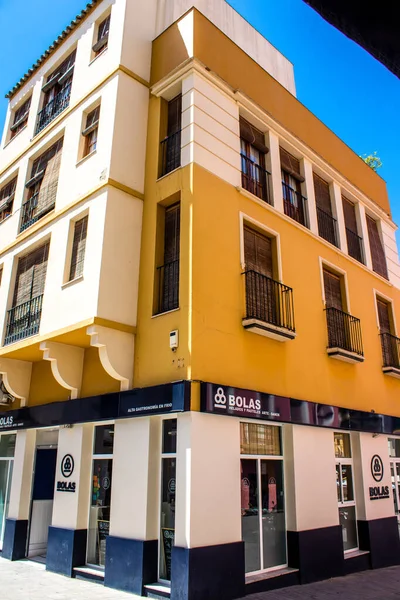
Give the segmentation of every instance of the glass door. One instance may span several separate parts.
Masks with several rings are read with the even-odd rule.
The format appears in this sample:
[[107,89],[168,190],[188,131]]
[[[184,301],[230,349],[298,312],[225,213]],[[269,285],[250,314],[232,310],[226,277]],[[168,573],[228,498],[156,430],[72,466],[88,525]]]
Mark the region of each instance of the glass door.
[[[242,538],[245,543],[245,573],[252,573],[286,566],[287,562],[285,514],[284,496],[283,463],[281,455],[280,428],[249,423],[241,423],[241,500]],[[271,455],[268,459],[265,455]],[[248,456],[253,454],[258,456]]]
[[177,432],[177,419],[168,419],[163,421],[162,438],[161,479],[161,500],[160,523],[159,564],[159,580],[169,582],[171,579],[171,569],[172,547],[174,546],[175,532],[175,505],[176,483],[176,454]]
[[399,530],[400,535],[400,439],[394,438],[389,438],[388,440],[390,461],[392,490],[394,503],[394,510],[397,517]]
[[342,530],[344,552],[358,549],[358,543],[356,513],[356,505],[353,482],[353,466],[351,448],[350,433],[334,433],[334,442],[336,465],[336,478],[339,519]]
[[2,549],[5,529],[5,525],[8,513],[10,495],[13,467],[13,461],[16,438],[16,434],[4,435],[0,436],[0,550]]
[[87,554],[87,563],[97,567],[104,568],[105,564],[106,545],[106,541],[109,534],[110,524],[110,510],[112,485],[113,447],[114,425],[108,425],[95,427],[92,473],[92,482],[89,515],[89,520]]

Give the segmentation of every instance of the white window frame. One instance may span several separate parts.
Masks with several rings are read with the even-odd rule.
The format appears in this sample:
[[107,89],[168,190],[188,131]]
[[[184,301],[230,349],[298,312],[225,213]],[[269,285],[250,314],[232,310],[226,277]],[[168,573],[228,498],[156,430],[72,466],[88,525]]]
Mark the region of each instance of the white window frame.
[[[0,457],[0,462],[5,460],[8,464],[7,476],[6,489],[6,498],[8,493],[8,498],[10,501],[10,492],[11,494],[10,486],[12,482],[12,475],[10,467],[10,463],[14,463],[14,456],[10,457]],[[7,516],[5,513],[5,517],[3,522],[0,526],[0,550],[2,550],[3,544],[4,534]],[[1,434],[0,437],[10,435],[15,435],[15,433],[11,434]]]
[[354,469],[352,445],[351,434],[348,432],[339,431],[335,431],[333,435],[338,434],[346,436],[349,436],[350,453],[350,457],[336,457],[335,453],[335,478],[336,476],[336,467],[339,466],[340,490],[340,497],[343,498],[342,468],[342,466],[350,466],[351,468],[352,481],[353,495],[353,500],[348,501],[338,500],[338,511],[342,508],[354,506],[355,510],[356,536],[357,540],[357,545],[354,547],[343,551],[345,554],[353,552],[359,549],[359,543],[357,525],[357,514],[356,497],[354,477]]

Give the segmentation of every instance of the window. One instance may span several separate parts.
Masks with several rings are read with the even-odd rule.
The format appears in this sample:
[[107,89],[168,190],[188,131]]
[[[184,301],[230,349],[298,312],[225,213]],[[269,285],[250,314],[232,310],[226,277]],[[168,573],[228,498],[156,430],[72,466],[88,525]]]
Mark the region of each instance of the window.
[[76,53],[75,49],[46,79],[46,81],[42,88],[44,94],[42,108],[39,112],[35,133],[38,133],[45,127],[69,105]]
[[243,118],[241,116],[240,121],[241,155],[242,185],[243,188],[263,200],[272,205],[272,201],[269,186],[269,174],[266,170],[265,165],[265,156],[268,150],[265,144],[265,135]]
[[87,156],[96,150],[97,146],[98,129],[99,123],[100,110],[100,106],[98,106],[87,114],[85,127],[81,134],[85,138],[84,142],[83,157]]
[[163,264],[157,268],[158,274],[158,285],[159,295],[158,308],[157,312],[161,313],[173,310],[179,307],[179,283],[180,261],[180,202],[172,206],[165,209],[164,218],[164,235]]
[[161,170],[160,177],[174,170],[180,166],[181,162],[181,125],[182,103],[182,95],[180,94],[172,100],[168,102],[167,109],[167,136],[161,141]]
[[12,214],[13,203],[17,181],[17,176],[6,185],[0,189],[0,222]]
[[343,280],[342,276],[333,273],[325,268],[323,270],[325,301],[327,308],[335,308],[341,311],[343,310],[342,291]]
[[63,143],[63,138],[52,146],[43,154],[34,161],[31,170],[30,178],[25,187],[28,188],[28,200],[22,205],[20,231],[22,231],[26,229],[53,209],[55,205],[57,191],[62,149]]
[[99,23],[97,33],[97,42],[93,45],[92,49],[96,57],[98,55],[106,49],[108,45],[108,41],[110,25],[111,15],[108,15],[104,20]]
[[379,232],[378,226],[378,222],[368,215],[366,215],[368,233],[370,245],[371,253],[372,264],[373,270],[384,278],[388,279],[387,267],[384,248],[381,239]]
[[314,172],[313,176],[316,205],[318,228],[318,232],[321,237],[334,245],[338,247],[337,223],[335,218],[333,217],[331,200],[330,195],[329,184],[316,174]]
[[161,502],[160,529],[159,576],[161,580],[171,581],[171,562],[168,558],[168,550],[174,545],[175,533],[175,509],[176,487],[176,463],[177,441],[177,419],[168,419],[162,421],[162,446],[161,469]]
[[304,180],[300,173],[300,161],[282,148],[280,148],[281,173],[284,208],[285,214],[303,225],[308,226],[308,218],[306,204],[306,199],[302,196],[301,189],[301,184]]
[[31,97],[23,103],[19,108],[15,110],[14,115],[13,123],[10,128],[11,133],[10,137],[11,139],[17,135],[27,124],[28,121],[29,111],[31,103]]
[[245,547],[245,573],[252,573],[287,565],[286,549],[286,533],[281,432],[279,427],[254,423],[240,423],[241,467],[241,507],[242,537]]
[[339,513],[339,519],[342,531],[344,551],[353,550],[358,547],[356,513],[355,498],[353,480],[353,464],[351,450],[350,434],[346,433],[334,433],[334,443],[336,466],[336,474],[337,494]]
[[363,243],[362,239],[358,234],[358,229],[357,222],[355,205],[343,196],[342,197],[342,201],[347,243],[348,249],[348,254],[360,262],[364,264],[364,260]]
[[83,272],[87,232],[88,216],[85,217],[75,222],[74,227],[74,233],[71,257],[71,261],[69,277],[69,282],[81,276]]
[[399,529],[400,532],[400,439],[396,438],[389,438],[388,441],[390,462],[391,476],[391,480],[393,497],[395,513],[397,517]]
[[[383,363],[383,368],[400,370],[400,340],[394,335],[394,327],[392,307],[391,303],[377,297],[376,301],[381,343]],[[390,373],[391,371],[385,371]]]
[[20,258],[19,257],[15,284],[12,307],[7,314],[7,324],[6,328],[5,345],[38,333],[40,324],[44,289],[46,277],[49,247],[49,242]]

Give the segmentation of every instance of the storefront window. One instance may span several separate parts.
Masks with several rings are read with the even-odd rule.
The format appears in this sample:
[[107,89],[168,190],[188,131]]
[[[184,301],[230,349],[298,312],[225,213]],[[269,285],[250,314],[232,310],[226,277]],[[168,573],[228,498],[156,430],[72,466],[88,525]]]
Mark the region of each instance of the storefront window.
[[177,434],[177,419],[169,419],[163,421],[162,438],[162,459],[161,469],[162,473],[160,529],[160,547],[159,576],[161,580],[171,581],[171,566],[172,548],[174,544],[175,532],[175,505],[176,483],[176,456]]
[[354,488],[353,481],[353,466],[352,462],[350,434],[346,433],[334,433],[334,444],[336,463],[336,476],[337,494],[340,524],[342,528],[343,543],[345,551],[356,549],[358,547],[356,514]]
[[390,461],[391,477],[392,490],[393,496],[395,513],[397,517],[399,526],[399,534],[400,532],[400,439],[393,438],[389,438],[388,441]]
[[13,460],[15,448],[16,436],[15,434],[11,435],[4,435],[0,436],[0,550],[2,549],[4,534],[5,524],[8,512],[11,485],[13,468]]
[[110,513],[112,482],[112,474],[113,458],[112,460],[113,447],[114,425],[103,426],[95,427],[94,444],[94,450],[92,468],[92,481],[90,507],[88,537],[87,562],[97,566],[104,567],[105,563],[106,540],[109,534],[110,522]]
[[[245,571],[249,573],[286,565],[286,536],[282,453],[279,427],[246,423],[241,423],[241,496],[242,538],[245,543]],[[269,455],[277,458],[264,458]]]

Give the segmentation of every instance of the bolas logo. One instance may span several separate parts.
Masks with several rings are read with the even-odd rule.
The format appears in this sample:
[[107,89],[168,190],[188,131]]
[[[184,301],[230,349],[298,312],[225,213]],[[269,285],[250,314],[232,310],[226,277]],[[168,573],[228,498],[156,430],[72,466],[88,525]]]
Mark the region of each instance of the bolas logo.
[[68,478],[71,476],[74,470],[74,461],[73,457],[69,454],[68,454],[63,457],[61,464],[61,472],[63,476],[63,477]]
[[215,406],[216,404],[218,408],[226,408],[226,404],[227,400],[226,401],[226,396],[222,387],[218,387],[216,394],[214,396]]
[[384,469],[383,462],[380,456],[376,455],[375,454],[372,458],[371,463],[371,473],[373,478],[376,482],[380,482],[383,478],[384,473]]

